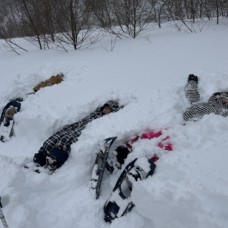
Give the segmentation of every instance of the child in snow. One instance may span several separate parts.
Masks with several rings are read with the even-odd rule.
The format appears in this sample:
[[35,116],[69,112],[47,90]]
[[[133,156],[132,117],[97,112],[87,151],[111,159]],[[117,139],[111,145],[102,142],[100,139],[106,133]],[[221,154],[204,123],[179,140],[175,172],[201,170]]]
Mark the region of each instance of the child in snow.
[[204,115],[212,113],[224,116],[224,117],[228,116],[228,91],[218,92],[214,93],[209,99],[208,102],[198,103],[200,100],[200,95],[198,91],[198,77],[192,74],[190,74],[188,78],[188,80],[187,84],[185,88],[185,93],[187,98],[192,106],[187,109],[183,114],[183,119],[186,121],[194,121],[198,120],[204,116]]
[[[163,152],[162,150],[169,151],[173,151],[173,145],[170,141],[170,136],[163,136],[163,131],[152,131],[152,130],[143,133],[133,138],[122,145],[118,146],[114,152],[116,156],[116,160],[111,163],[105,165],[107,169],[113,171],[115,165],[118,169],[123,165],[126,158],[127,158],[128,154],[132,152],[133,144],[139,140],[144,140],[146,139],[151,140],[156,138],[160,138],[157,144],[158,147],[162,149],[160,154],[153,154],[151,158],[141,157],[135,159],[128,164],[123,171],[118,179],[116,184],[109,198],[105,204],[104,209],[104,220],[110,223],[116,218],[123,216],[130,211],[134,207],[134,203],[132,202],[130,197],[134,182],[145,179],[150,176],[152,176],[156,167],[155,163]],[[113,167],[111,170],[110,167]]]
[[[23,100],[24,99],[19,97],[11,100],[7,103],[3,109],[0,119],[0,141],[5,142],[10,137],[14,134],[13,128],[14,122],[14,115],[21,110],[21,103]],[[53,76],[47,80],[40,83],[33,88],[33,92],[27,95],[36,93],[39,89],[49,86],[53,86],[52,85],[61,83],[63,81],[64,75],[61,73],[54,76]],[[7,129],[8,127],[8,131]]]
[[109,101],[101,107],[99,107],[93,112],[88,115],[81,120],[73,124],[67,125],[47,139],[43,144],[39,151],[34,156],[33,160],[35,164],[42,167],[46,167],[48,170],[52,172],[63,165],[63,164],[68,158],[69,154],[71,150],[71,144],[77,141],[79,136],[80,136],[82,131],[86,126],[90,122],[96,119],[108,114],[112,112],[117,112],[120,108],[124,107],[119,105],[117,101]]

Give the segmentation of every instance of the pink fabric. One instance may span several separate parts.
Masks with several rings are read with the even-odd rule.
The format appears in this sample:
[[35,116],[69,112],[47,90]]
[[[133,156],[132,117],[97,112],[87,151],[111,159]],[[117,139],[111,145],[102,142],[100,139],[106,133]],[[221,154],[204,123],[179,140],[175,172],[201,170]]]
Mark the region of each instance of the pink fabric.
[[[156,131],[151,130],[143,133],[139,136],[137,136],[127,142],[126,145],[130,151],[132,151],[132,147],[134,143],[138,141],[140,139],[148,139],[150,140],[154,138],[158,138],[161,137],[161,139],[157,145],[159,147],[167,151],[172,151],[173,149],[173,145],[170,141],[170,136],[167,136],[162,138],[162,130]],[[155,153],[150,159],[154,162],[156,162],[159,158]]]

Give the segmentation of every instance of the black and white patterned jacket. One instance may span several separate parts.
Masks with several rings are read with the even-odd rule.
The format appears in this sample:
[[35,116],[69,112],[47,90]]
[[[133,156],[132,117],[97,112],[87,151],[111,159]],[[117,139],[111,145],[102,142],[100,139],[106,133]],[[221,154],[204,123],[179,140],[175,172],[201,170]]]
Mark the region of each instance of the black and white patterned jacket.
[[105,105],[110,105],[108,106],[112,109],[112,113],[117,111],[121,108],[123,108],[123,106],[120,107],[117,101],[108,101],[104,106],[100,107],[99,107],[93,112],[88,115],[81,120],[75,123],[68,125],[67,125],[47,139],[44,143],[42,148],[41,146],[40,150],[46,149],[45,150],[46,152],[50,154],[53,149],[57,148],[62,151],[65,152],[69,153],[71,144],[77,141],[79,136],[80,136],[82,131],[86,126],[91,121],[101,117],[106,114],[102,113],[102,110]]

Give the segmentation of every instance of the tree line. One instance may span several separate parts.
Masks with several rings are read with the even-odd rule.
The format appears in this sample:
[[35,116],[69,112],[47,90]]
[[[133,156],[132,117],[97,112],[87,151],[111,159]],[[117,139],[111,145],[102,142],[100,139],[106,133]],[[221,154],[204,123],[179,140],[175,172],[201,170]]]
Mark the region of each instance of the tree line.
[[15,47],[23,49],[22,47],[15,43],[13,38],[18,37],[25,37],[41,49],[46,49],[53,45],[65,49],[66,46],[72,46],[75,50],[81,47],[90,45],[97,41],[99,37],[95,31],[101,29],[110,33],[119,38],[125,36],[129,36],[135,38],[153,22],[161,27],[164,22],[171,21],[181,21],[191,32],[191,28],[188,26],[188,22],[195,23],[200,19],[209,19],[216,17],[218,25],[220,17],[228,17],[228,0],[0,0],[0,39],[3,39],[7,45],[13,49]]

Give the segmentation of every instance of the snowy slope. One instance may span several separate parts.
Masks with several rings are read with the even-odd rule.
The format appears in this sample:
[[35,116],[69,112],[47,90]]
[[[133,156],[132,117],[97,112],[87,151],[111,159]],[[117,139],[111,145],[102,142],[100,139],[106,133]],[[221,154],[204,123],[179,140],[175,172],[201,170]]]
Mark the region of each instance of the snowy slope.
[[[54,50],[41,51],[34,50],[19,56],[12,53],[0,53],[0,109],[2,109],[9,99],[18,96],[24,96],[40,81],[60,72],[64,72],[65,80],[62,84],[40,90],[34,95],[28,96],[22,104],[21,112],[15,116],[15,135],[10,142],[0,144],[0,195],[6,199],[9,195],[9,201],[3,209],[10,227],[19,228],[86,228],[90,227],[133,228],[191,228],[228,228],[228,183],[227,152],[228,124],[227,119],[220,116],[210,115],[195,123],[182,124],[182,113],[189,105],[184,96],[184,88],[188,74],[193,73],[200,77],[199,87],[202,101],[206,101],[213,92],[228,89],[228,47],[227,43],[228,33],[228,22],[224,20],[222,25],[217,26],[213,20],[202,32],[194,33],[178,32],[170,26],[147,32],[135,40],[131,39],[118,40],[113,51],[108,37],[89,49],[66,52]],[[132,194],[132,199],[136,205],[133,211],[126,216],[116,220],[110,225],[103,222],[103,207],[121,171],[105,178],[100,200],[94,200],[89,191],[89,181],[98,145],[104,138],[117,135],[121,138],[130,137],[146,129],[166,129],[165,134],[169,135],[174,145],[174,151],[163,155],[157,163],[157,168],[154,176],[135,185]],[[64,166],[51,176],[33,173],[22,169],[20,165],[26,157],[32,158],[46,139],[60,127],[78,120],[108,100],[117,98],[126,107],[118,112],[98,119],[89,124],[83,132],[77,143],[73,144],[71,156]],[[138,156],[149,156],[159,150],[155,146],[155,141],[144,140],[134,144],[134,152],[127,159],[127,163]]]

